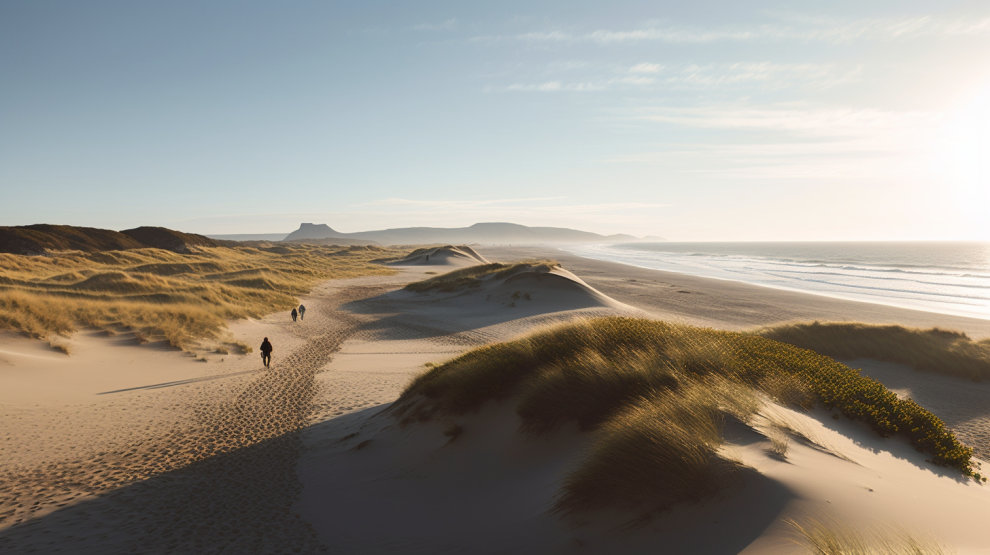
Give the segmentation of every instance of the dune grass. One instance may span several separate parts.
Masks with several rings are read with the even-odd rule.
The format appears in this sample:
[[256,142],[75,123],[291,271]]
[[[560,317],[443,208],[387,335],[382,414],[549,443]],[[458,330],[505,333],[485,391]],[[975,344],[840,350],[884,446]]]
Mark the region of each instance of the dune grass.
[[439,415],[467,413],[490,401],[513,399],[524,428],[537,433],[548,432],[568,420],[596,433],[592,451],[567,479],[558,509],[568,511],[616,503],[633,503],[651,511],[710,493],[731,483],[737,466],[719,453],[722,423],[729,417],[745,422],[759,409],[758,392],[807,407],[818,403],[870,426],[881,436],[903,435],[918,449],[931,454],[933,461],[976,477],[970,448],[963,446],[936,416],[909,400],[901,400],[876,381],[817,353],[754,335],[630,318],[612,317],[576,322],[539,331],[521,339],[478,348],[442,365],[432,367],[412,381],[391,410],[403,423],[431,419]]
[[548,272],[553,268],[559,266],[558,262],[551,260],[536,260],[532,261],[525,261],[511,264],[495,263],[472,266],[452,271],[421,281],[408,284],[405,289],[409,291],[418,292],[438,291],[443,292],[453,292],[466,289],[480,287],[486,279],[501,279],[522,271]]
[[147,340],[165,340],[175,347],[190,349],[204,340],[223,343],[231,339],[224,335],[227,319],[258,318],[275,311],[288,310],[298,303],[298,297],[316,284],[329,279],[392,274],[394,270],[369,262],[388,250],[377,247],[327,247],[296,245],[261,248],[202,248],[188,255],[153,248],[89,253],[69,252],[53,256],[25,256],[0,253],[0,327],[38,338],[70,335],[82,325],[112,332],[128,330]]
[[975,342],[964,333],[933,328],[928,330],[891,325],[873,325],[858,323],[816,323],[791,324],[762,329],[757,332],[761,336],[815,351],[826,356],[845,359],[868,358],[908,365],[920,370],[957,376],[979,381],[990,378],[990,338]]
[[809,519],[802,523],[790,519],[786,521],[796,533],[798,543],[815,555],[948,555],[953,552],[931,537],[914,534],[901,528],[875,528],[866,535],[860,533],[832,518]]

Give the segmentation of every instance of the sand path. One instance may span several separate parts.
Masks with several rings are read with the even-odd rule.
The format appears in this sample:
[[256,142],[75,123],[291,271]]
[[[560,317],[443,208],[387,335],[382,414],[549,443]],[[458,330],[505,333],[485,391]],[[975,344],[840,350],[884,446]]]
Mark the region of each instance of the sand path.
[[[284,337],[277,345],[295,344],[288,356],[277,356],[270,372],[260,369],[225,380],[196,382],[199,388],[165,392],[173,416],[159,420],[113,414],[102,407],[95,416],[116,419],[105,435],[88,434],[82,456],[65,457],[63,451],[46,458],[35,441],[30,464],[5,465],[0,474],[0,551],[13,553],[33,551],[54,552],[61,548],[74,553],[231,552],[311,552],[321,549],[308,526],[289,510],[300,489],[294,470],[300,447],[297,431],[320,414],[340,414],[361,405],[352,398],[354,390],[327,387],[316,379],[345,339],[368,319],[339,309],[340,305],[365,296],[372,296],[395,287],[388,278],[366,278],[327,283],[306,299],[310,317],[305,326],[288,326],[275,316],[261,323],[267,335],[292,334],[294,341]],[[111,431],[135,422],[145,424],[122,445]],[[151,411],[160,403],[143,401]]]

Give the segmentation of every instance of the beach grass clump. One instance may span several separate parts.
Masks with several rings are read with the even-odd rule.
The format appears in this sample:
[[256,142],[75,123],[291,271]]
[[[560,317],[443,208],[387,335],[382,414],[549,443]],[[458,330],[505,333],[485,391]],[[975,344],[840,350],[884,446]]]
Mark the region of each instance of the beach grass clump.
[[676,389],[634,397],[598,427],[589,453],[565,479],[555,510],[570,514],[585,510],[618,505],[635,508],[645,514],[661,511],[679,503],[703,499],[739,483],[739,464],[718,450],[724,442],[722,430],[725,419],[734,417],[745,421],[760,406],[749,389],[720,378],[698,379],[683,377]]
[[795,533],[797,543],[815,555],[948,555],[955,552],[929,536],[916,534],[899,527],[875,527],[866,534],[861,533],[833,518],[824,517],[807,519],[802,523],[789,518],[785,521]]
[[0,328],[39,338],[70,335],[82,325],[112,332],[128,330],[147,340],[164,340],[179,348],[191,348],[203,340],[227,342],[239,351],[245,350],[223,334],[229,319],[257,318],[298,305],[298,297],[320,282],[331,279],[395,273],[392,269],[370,262],[384,251],[380,248],[294,245],[275,247],[200,248],[186,254],[157,249],[141,249],[87,253],[69,252],[43,256],[0,254]]
[[494,263],[472,266],[452,271],[421,281],[408,284],[404,289],[414,292],[427,292],[432,291],[451,292],[480,287],[485,280],[493,278],[500,279],[525,271],[547,272],[560,265],[554,260],[538,260],[536,261],[527,261],[509,264],[503,263]]
[[874,325],[859,323],[822,323],[817,322],[790,324],[761,329],[757,333],[761,336],[815,351],[826,356],[842,359],[868,358],[908,365],[920,370],[957,376],[975,380],[990,379],[990,338],[975,342],[964,333],[936,328],[926,330],[895,325]]
[[[615,432],[621,422],[642,422],[628,414],[644,414],[646,404],[681,403],[679,399],[702,384],[710,389],[721,388],[734,393],[720,395],[708,414],[738,414],[741,420],[754,411],[754,394],[744,395],[740,391],[759,391],[779,399],[792,398],[799,407],[818,403],[870,426],[882,437],[898,435],[909,439],[918,450],[930,453],[934,463],[954,467],[966,474],[980,477],[974,472],[971,449],[961,444],[936,416],[909,400],[902,400],[877,382],[827,357],[811,351],[755,335],[679,325],[659,321],[620,317],[610,317],[579,321],[542,330],[517,340],[480,347],[423,373],[410,383],[392,410],[403,421],[426,420],[443,413],[462,414],[476,409],[486,402],[514,398],[524,427],[536,432],[546,432],[565,421],[575,421],[586,429]],[[706,439],[705,443],[713,454],[718,443]],[[643,450],[644,461],[653,456]]]

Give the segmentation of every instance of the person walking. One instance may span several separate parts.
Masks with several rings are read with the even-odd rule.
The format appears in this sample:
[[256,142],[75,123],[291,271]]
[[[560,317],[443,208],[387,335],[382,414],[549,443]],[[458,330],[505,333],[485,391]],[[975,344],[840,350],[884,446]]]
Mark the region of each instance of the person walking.
[[293,308],[291,312],[292,321],[295,322],[296,322],[298,313],[297,312],[296,308]]
[[270,368],[271,355],[273,348],[267,337],[265,337],[260,347],[261,355],[263,363],[266,368]]
[[302,320],[304,319],[304,316],[306,309],[304,305],[300,304],[300,305],[298,309],[299,315],[299,319]]

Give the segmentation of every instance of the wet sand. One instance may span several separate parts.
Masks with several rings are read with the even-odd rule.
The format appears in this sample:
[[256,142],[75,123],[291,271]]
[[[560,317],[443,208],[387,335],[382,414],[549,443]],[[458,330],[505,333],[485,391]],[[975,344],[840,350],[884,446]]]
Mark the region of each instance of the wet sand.
[[553,258],[601,292],[621,302],[643,309],[661,318],[682,323],[739,331],[788,322],[806,321],[851,321],[878,324],[894,323],[912,327],[937,327],[963,331],[975,339],[990,337],[990,321],[841,299],[758,286],[739,282],[700,277],[584,258],[550,247],[490,247],[477,249],[492,261],[511,261],[527,258]]

